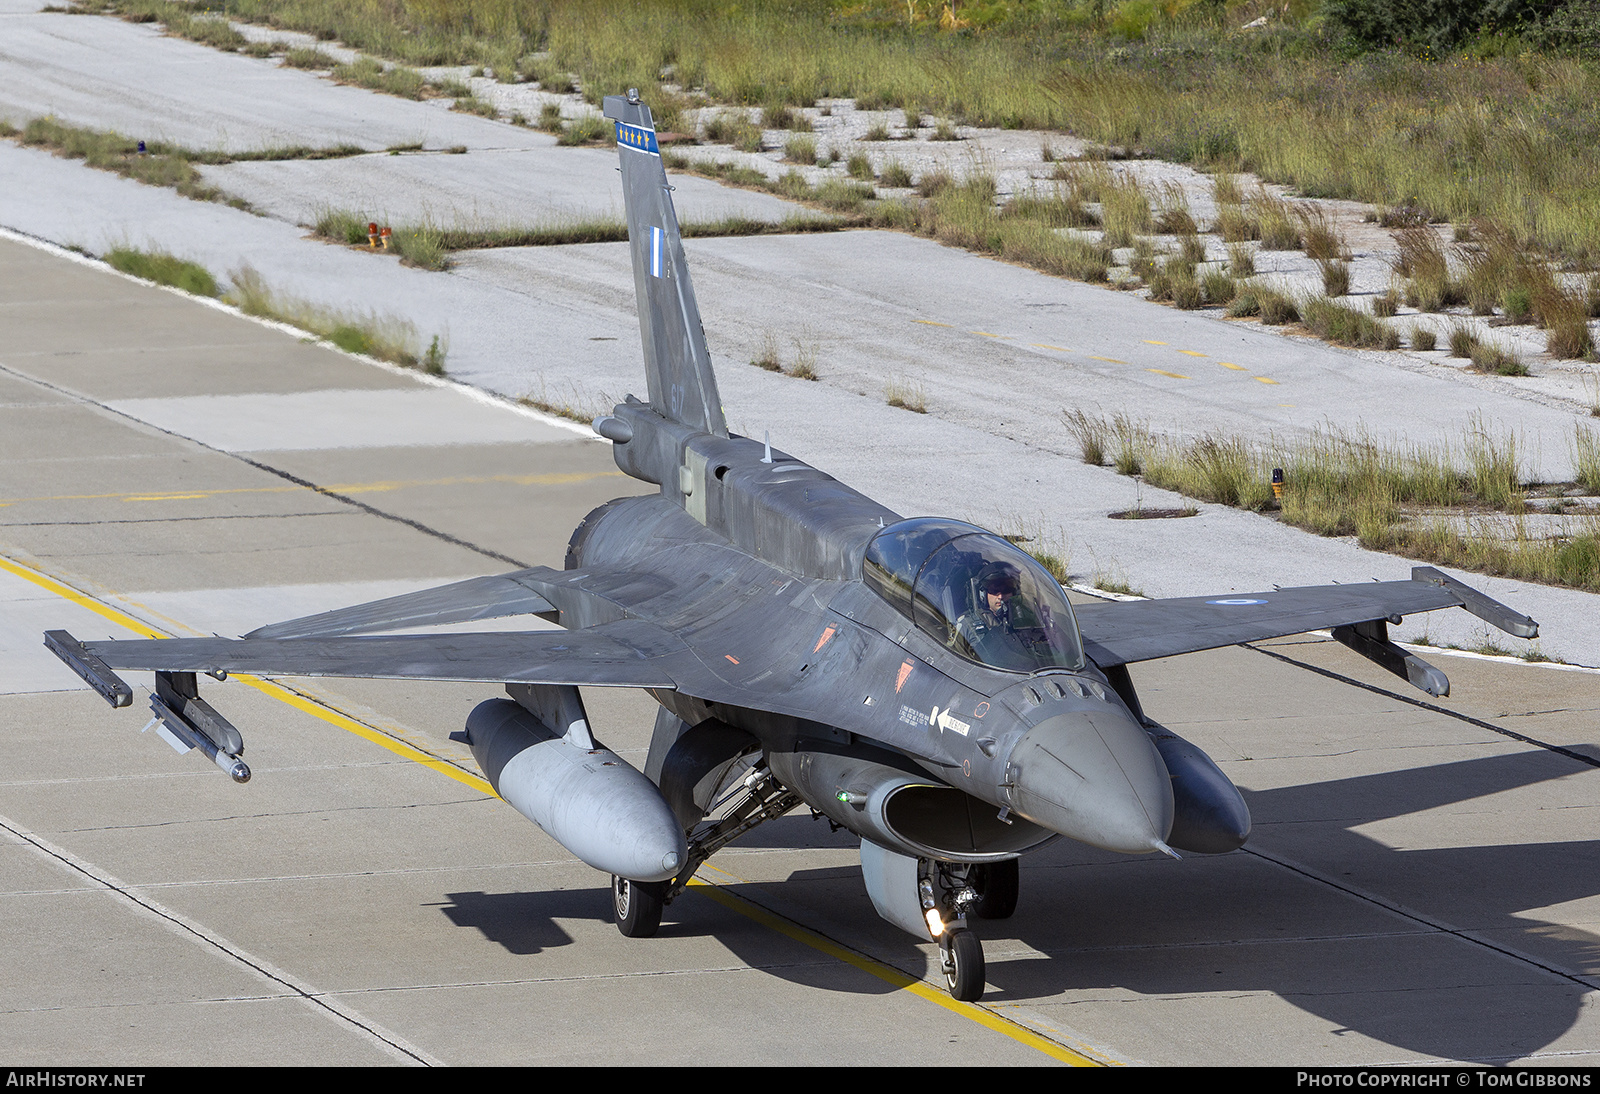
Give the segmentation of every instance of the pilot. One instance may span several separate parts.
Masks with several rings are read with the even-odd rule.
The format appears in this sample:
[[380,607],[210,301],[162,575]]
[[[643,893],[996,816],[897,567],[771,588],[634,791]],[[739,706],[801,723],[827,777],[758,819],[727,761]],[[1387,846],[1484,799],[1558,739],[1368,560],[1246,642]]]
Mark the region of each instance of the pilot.
[[982,662],[1001,666],[1013,659],[1006,655],[1016,650],[1021,634],[1037,627],[1033,614],[1021,599],[1021,574],[1017,567],[1007,562],[993,562],[983,569],[974,582],[978,603],[957,621],[957,628]]

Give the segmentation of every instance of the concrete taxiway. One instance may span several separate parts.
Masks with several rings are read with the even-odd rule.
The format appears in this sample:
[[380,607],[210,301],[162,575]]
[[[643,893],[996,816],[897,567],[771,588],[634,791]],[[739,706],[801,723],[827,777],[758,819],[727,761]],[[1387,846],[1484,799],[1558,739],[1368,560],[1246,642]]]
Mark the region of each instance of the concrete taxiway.
[[[558,565],[568,532],[593,504],[644,487],[617,474],[605,445],[543,418],[354,359],[183,297],[35,248],[0,240],[0,907],[9,926],[0,949],[0,1056],[32,1064],[295,1063],[1405,1063],[1418,1061],[1600,1063],[1600,1028],[1590,1003],[1600,975],[1595,723],[1600,694],[1592,673],[1441,656],[1457,697],[1429,704],[1335,644],[1309,636],[1136,667],[1148,713],[1204,747],[1246,791],[1256,829],[1245,850],[1221,857],[1122,858],[1060,843],[1024,860],[1022,904],[1013,920],[983,924],[991,986],[981,1006],[950,1005],[934,982],[931,953],[872,914],[852,842],[801,813],[767,825],[714,859],[653,940],[623,940],[609,923],[606,882],[485,791],[464,751],[446,739],[490,687],[303,680],[205,682],[206,695],[244,731],[255,778],[247,787],[139,732],[141,710],[112,712],[37,644],[47,626],[86,637],[216,632],[524,563]],[[637,763],[648,735],[650,701],[625,692],[588,692],[599,735]]]

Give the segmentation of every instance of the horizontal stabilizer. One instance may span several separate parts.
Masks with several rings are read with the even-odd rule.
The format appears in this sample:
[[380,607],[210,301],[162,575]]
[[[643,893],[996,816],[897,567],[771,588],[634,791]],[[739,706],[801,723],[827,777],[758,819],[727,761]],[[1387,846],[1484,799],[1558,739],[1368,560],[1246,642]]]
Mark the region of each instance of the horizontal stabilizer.
[[271,639],[331,637],[490,619],[521,615],[536,615],[556,623],[557,609],[524,581],[531,573],[549,573],[542,568],[472,579],[265,626],[245,636],[251,639]]

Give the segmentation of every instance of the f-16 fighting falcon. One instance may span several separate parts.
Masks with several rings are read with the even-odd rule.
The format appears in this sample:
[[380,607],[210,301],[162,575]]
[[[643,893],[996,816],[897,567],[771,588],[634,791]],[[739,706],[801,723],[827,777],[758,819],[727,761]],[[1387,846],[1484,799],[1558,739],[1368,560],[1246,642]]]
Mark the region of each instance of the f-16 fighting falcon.
[[[612,881],[616,922],[625,936],[648,936],[706,858],[760,823],[803,805],[860,837],[863,881],[880,915],[922,940],[935,940],[951,994],[972,1001],[984,992],[984,958],[974,921],[1009,916],[1018,902],[1018,857],[1061,836],[1125,855],[1229,852],[1245,843],[1251,823],[1242,795],[1203,752],[1143,715],[1129,664],[1327,627],[1340,642],[1434,696],[1449,692],[1445,675],[1388,640],[1387,626],[1412,613],[1458,606],[1521,638],[1537,635],[1536,623],[1436,570],[1421,566],[1405,581],[1284,589],[1249,594],[1071,606],[1059,583],[1016,545],[975,525],[939,517],[905,518],[769,444],[731,434],[726,426],[650,111],[634,92],[603,102],[616,128],[649,399],[628,398],[594,423],[624,473],[660,487],[656,494],[612,501],[589,514],[571,536],[563,570],[535,567],[264,626],[243,637],[80,642],[62,630],[46,633],[46,644],[116,708],[133,702],[120,670],[154,671],[150,706],[170,743],[200,750],[241,783],[249,780],[241,733],[199,695],[198,674],[240,673],[466,681],[503,685],[507,698],[486,698],[458,732],[499,796]],[[579,690],[583,686],[645,689],[660,705],[643,772],[597,741]],[[560,627],[484,633],[381,633],[518,615],[537,616]]]

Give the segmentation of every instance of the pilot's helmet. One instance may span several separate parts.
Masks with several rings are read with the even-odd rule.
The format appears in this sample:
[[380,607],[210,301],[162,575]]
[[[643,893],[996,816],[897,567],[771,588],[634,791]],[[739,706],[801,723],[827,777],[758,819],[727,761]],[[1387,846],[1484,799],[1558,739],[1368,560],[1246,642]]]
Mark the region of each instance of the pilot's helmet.
[[1015,565],[1004,562],[993,562],[980,573],[977,583],[979,590],[985,594],[1009,597],[1016,595],[1020,590],[1020,572]]

